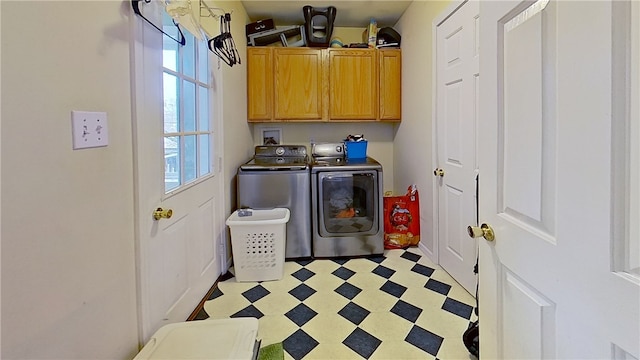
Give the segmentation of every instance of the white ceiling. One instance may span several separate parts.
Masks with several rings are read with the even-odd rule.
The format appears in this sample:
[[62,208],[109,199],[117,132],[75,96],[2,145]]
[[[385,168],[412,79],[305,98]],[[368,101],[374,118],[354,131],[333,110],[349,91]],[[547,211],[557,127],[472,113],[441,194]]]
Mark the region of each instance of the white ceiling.
[[314,7],[323,8],[330,6],[335,6],[337,10],[334,26],[339,27],[366,27],[371,17],[376,19],[378,27],[391,26],[395,25],[398,20],[412,1],[396,0],[385,1],[373,0],[352,0],[320,1],[316,0],[304,1],[291,0],[287,1],[257,0],[243,0],[242,3],[248,15],[252,21],[267,19],[273,19],[276,26],[304,24],[303,6],[310,5]]

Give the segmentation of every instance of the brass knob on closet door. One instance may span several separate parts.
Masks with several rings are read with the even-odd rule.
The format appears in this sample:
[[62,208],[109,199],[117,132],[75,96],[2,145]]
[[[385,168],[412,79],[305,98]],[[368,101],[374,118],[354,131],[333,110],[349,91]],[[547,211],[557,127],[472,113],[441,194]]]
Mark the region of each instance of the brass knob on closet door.
[[483,237],[488,241],[494,241],[495,239],[495,235],[493,230],[488,224],[484,223],[479,227],[475,226],[469,226],[467,227],[467,231],[470,237],[475,238]]
[[434,176],[438,176],[443,177],[444,175],[444,170],[440,168],[436,168],[433,173],[434,173]]
[[155,220],[159,220],[163,218],[169,219],[172,215],[172,209],[166,209],[158,208],[154,211],[153,216]]

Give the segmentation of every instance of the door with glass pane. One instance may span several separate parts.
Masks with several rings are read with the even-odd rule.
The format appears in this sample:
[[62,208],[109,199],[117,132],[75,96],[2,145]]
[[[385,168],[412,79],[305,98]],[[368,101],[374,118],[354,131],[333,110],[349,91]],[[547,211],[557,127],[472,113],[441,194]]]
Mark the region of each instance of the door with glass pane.
[[[137,196],[136,211],[139,283],[138,288],[141,319],[141,341],[145,342],[162,325],[186,320],[220,274],[219,247],[224,237],[224,215],[220,211],[220,176],[214,160],[220,156],[216,148],[218,110],[215,104],[217,74],[208,66],[209,53],[205,42],[199,42],[185,31],[186,45],[182,46],[142,22],[135,22],[136,43],[133,54],[134,78],[133,82],[135,159]],[[166,16],[163,23],[165,31],[178,37],[175,27]]]

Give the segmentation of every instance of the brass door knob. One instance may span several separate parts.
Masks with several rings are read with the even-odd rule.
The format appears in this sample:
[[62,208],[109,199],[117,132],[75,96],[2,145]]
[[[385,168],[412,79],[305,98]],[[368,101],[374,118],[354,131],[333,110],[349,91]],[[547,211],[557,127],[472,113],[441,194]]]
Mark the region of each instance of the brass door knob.
[[440,168],[436,168],[433,173],[434,173],[435,176],[438,176],[443,177],[444,175],[444,170]]
[[154,211],[153,216],[155,220],[159,220],[163,218],[169,219],[172,215],[172,209],[167,209],[165,210],[161,208],[158,208]]
[[470,237],[474,238],[483,237],[488,241],[494,241],[495,239],[495,235],[493,230],[488,224],[484,223],[479,227],[475,226],[469,226],[467,227],[467,231]]

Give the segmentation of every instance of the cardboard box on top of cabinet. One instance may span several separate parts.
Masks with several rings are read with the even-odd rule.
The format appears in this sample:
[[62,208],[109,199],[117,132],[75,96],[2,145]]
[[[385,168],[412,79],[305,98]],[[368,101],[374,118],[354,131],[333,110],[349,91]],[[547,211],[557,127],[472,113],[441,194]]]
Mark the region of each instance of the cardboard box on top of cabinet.
[[383,200],[384,228],[384,249],[400,249],[418,245],[420,238],[419,196],[416,185],[410,185],[406,194],[402,196],[385,196]]
[[377,34],[377,21],[373,18],[371,18],[369,24],[363,33],[362,38],[363,43],[367,44],[369,48],[375,48],[376,46]]

